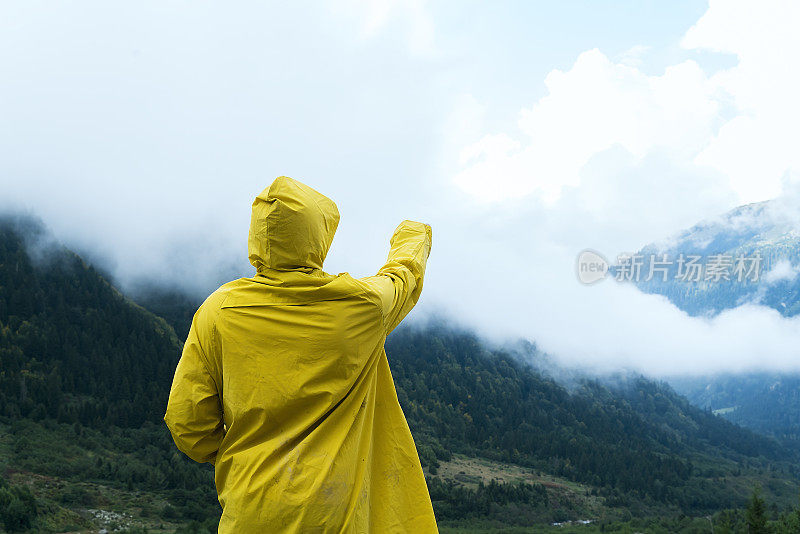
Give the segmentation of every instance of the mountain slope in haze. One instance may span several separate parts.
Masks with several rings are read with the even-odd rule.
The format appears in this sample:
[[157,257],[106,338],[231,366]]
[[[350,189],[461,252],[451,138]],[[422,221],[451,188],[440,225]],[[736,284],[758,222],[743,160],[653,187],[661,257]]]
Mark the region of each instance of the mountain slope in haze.
[[190,295],[178,289],[164,286],[160,284],[149,284],[143,282],[130,291],[130,296],[135,302],[165,320],[173,329],[180,340],[186,340],[194,314],[202,303],[204,298]]
[[683,377],[670,379],[670,383],[695,405],[708,409],[732,422],[780,439],[790,446],[800,449],[800,373],[773,373],[760,372],[745,374],[722,374],[710,376]]
[[10,417],[51,417],[66,421],[92,424],[100,422],[137,427],[147,420],[153,421],[163,409],[181,345],[173,330],[165,321],[126,298],[78,256],[54,242],[40,224],[27,218],[8,216],[0,219],[0,362],[0,414]]
[[[781,199],[741,206],[715,219],[702,222],[661,242],[649,244],[639,251],[643,258],[645,268],[637,285],[642,291],[664,295],[677,306],[691,315],[712,315],[745,303],[761,304],[775,309],[785,316],[794,316],[800,312],[800,209]],[[729,280],[707,277],[708,271],[703,271],[700,282],[688,282],[679,278],[677,260],[682,253],[687,258],[691,255],[701,256],[700,264],[707,265],[709,258],[716,255],[728,256],[732,265],[725,267]],[[667,281],[663,281],[663,275],[657,270],[651,280],[647,280],[651,255],[661,258],[665,253],[669,262]],[[741,282],[735,273],[736,263],[739,256],[748,259],[742,264],[745,269],[758,266],[759,276],[745,276]],[[761,258],[754,261],[748,261],[752,258]]]
[[[783,198],[739,207],[713,220],[703,222],[662,242],[648,245],[640,251],[647,265],[651,254],[666,255],[674,261],[680,254],[707,257],[718,254],[761,258],[761,273],[757,282],[742,283],[732,276],[730,281],[688,283],[675,279],[676,267],[672,268],[669,279],[665,283],[656,275],[653,280],[639,282],[638,287],[643,291],[665,295],[677,306],[691,315],[712,315],[745,303],[761,304],[773,308],[788,318],[800,312],[800,207]],[[669,380],[674,387],[698,406],[710,409],[731,421],[766,434],[783,439],[793,447],[800,448],[800,374],[752,372],[673,378]]]
[[[440,323],[397,330],[386,343],[399,397],[426,469],[437,515],[442,521],[487,520],[526,524],[609,514],[707,513],[743,504],[754,482],[758,482],[783,506],[793,502],[798,487],[793,454],[774,442],[692,407],[667,386],[639,378],[610,387],[588,380],[573,392],[545,377],[511,353],[487,348],[476,336]],[[189,462],[173,446],[161,419],[181,344],[170,325],[124,296],[78,256],[48,241],[43,228],[26,220],[6,218],[0,224],[0,475],[27,484],[38,477],[58,477],[59,483],[110,485],[149,493],[172,520],[210,520],[217,514],[210,468]],[[489,463],[506,482],[491,484],[470,471],[471,458]],[[175,324],[195,311],[180,308],[173,298],[162,300],[173,305]],[[500,475],[501,464],[525,471],[523,477]],[[562,481],[555,487],[548,476]]]

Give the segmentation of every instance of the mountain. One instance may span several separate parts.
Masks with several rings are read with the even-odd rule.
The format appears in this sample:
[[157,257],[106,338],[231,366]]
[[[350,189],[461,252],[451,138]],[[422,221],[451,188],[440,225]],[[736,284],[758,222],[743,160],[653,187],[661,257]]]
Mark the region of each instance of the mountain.
[[[665,240],[645,246],[639,252],[648,266],[651,254],[659,258],[666,253],[668,260],[675,260],[682,254],[687,258],[691,255],[701,256],[705,262],[714,255],[725,255],[733,258],[734,264],[730,269],[730,280],[703,280],[699,283],[685,282],[676,277],[678,265],[671,266],[666,283],[658,274],[650,281],[641,280],[637,285],[642,291],[665,295],[677,306],[691,315],[713,315],[746,303],[766,305],[789,317],[797,315],[800,311],[800,210],[789,199],[780,199],[742,206],[714,219],[702,222]],[[800,449],[800,374],[755,372],[672,378],[668,381],[695,405],[712,410],[724,418],[762,433],[780,438],[793,447]],[[761,258],[761,270],[757,281],[741,282],[733,274],[736,257]]]
[[708,409],[734,423],[780,439],[789,446],[800,449],[800,373],[773,373],[759,372],[744,374],[723,374],[708,376],[684,377],[669,379],[672,386],[697,406]]
[[[680,514],[701,516],[744,505],[754,483],[762,484],[766,496],[783,509],[793,506],[798,487],[797,455],[776,441],[741,428],[692,405],[666,385],[635,376],[610,384],[581,379],[568,388],[536,371],[529,359],[540,357],[535,350],[520,352],[491,348],[473,334],[440,321],[397,329],[386,343],[399,398],[416,441],[438,517],[444,527],[535,525],[541,530],[549,522],[590,518],[607,531],[628,528],[637,521],[693,522]],[[174,328],[184,328],[197,303],[193,298],[153,290],[139,302],[151,305],[150,311],[119,292],[93,267],[49,238],[44,227],[28,219],[8,216],[0,220],[0,522],[9,530],[31,528],[38,532],[120,526],[191,532],[210,531],[220,511],[215,499],[212,468],[189,461],[175,449],[161,420],[181,343]]]
[[180,343],[172,328],[163,320],[124,296],[78,256],[54,242],[41,225],[29,219],[7,216],[0,220],[0,357],[3,366],[0,376],[0,413],[7,417],[48,417],[86,425],[102,423],[133,427],[152,420],[163,410],[174,369],[179,357]]
[[[797,275],[800,268],[800,210],[781,199],[742,206],[714,219],[702,222],[665,240],[647,245],[637,253],[643,258],[644,267],[637,285],[642,291],[664,295],[677,306],[691,315],[713,315],[744,303],[760,304],[774,308],[786,317],[800,314],[800,279]],[[679,272],[678,260],[682,254],[687,261],[690,256],[699,256],[698,264],[704,267],[699,282],[686,281]],[[665,255],[670,264],[665,266],[668,280],[664,281],[663,272],[656,270],[652,279],[648,280],[651,257],[661,261]],[[726,273],[718,278],[707,266],[714,256],[722,257],[717,272]],[[735,271],[740,264],[742,268],[741,273]],[[689,274],[684,264],[683,274]],[[752,267],[752,276],[746,276]]]
[[440,327],[406,328],[391,337],[387,346],[400,399],[421,448],[423,462],[435,465],[425,446],[431,444],[433,454],[457,452],[528,466],[600,488],[602,494],[630,504],[642,500],[673,505],[685,511],[696,510],[709,511],[734,504],[733,488],[718,484],[711,490],[705,486],[704,476],[738,477],[741,465],[779,465],[794,477],[794,456],[773,441],[740,428],[695,407],[674,392],[668,385],[637,377],[610,386],[587,380],[572,394],[556,382],[541,375],[513,355],[487,349],[474,335]]

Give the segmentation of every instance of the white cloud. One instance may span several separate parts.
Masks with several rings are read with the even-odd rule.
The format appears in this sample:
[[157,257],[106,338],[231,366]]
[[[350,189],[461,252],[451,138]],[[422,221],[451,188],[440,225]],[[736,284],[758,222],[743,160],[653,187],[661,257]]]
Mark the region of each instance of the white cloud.
[[794,266],[787,260],[781,260],[776,262],[772,269],[763,275],[764,282],[768,284],[774,284],[781,281],[792,281],[798,276],[798,268]]
[[[519,112],[517,129],[490,133],[463,147],[458,168],[452,169],[453,182],[482,201],[491,201],[489,220],[525,202],[531,205],[494,237],[514,245],[513,253],[499,251],[488,243],[479,275],[469,275],[467,287],[484,287],[480,294],[458,293],[456,309],[465,311],[484,332],[523,333],[565,362],[608,370],[624,367],[666,374],[761,368],[797,369],[800,364],[800,318],[786,318],[770,308],[749,304],[710,318],[690,317],[661,296],[644,294],[632,287],[608,282],[587,289],[574,280],[573,264],[576,253],[589,246],[613,258],[619,251],[630,251],[741,204],[779,196],[768,215],[787,227],[800,216],[795,173],[800,167],[800,105],[800,72],[795,67],[800,61],[800,3],[712,1],[709,10],[686,35],[681,44],[688,50],[703,49],[737,56],[734,66],[712,73],[687,58],[656,75],[645,74],[645,49],[634,47],[614,61],[598,50],[583,51],[568,70],[553,70],[545,80],[547,94]],[[779,264],[766,277],[767,283],[796,277],[797,269],[789,264]],[[486,280],[485,272],[503,272],[499,280]]]
[[359,34],[362,39],[372,39],[384,32],[398,27],[412,53],[423,55],[429,55],[435,53],[435,26],[425,0],[350,0],[346,2],[333,2],[329,4],[332,10],[345,13],[359,20]]
[[641,67],[644,63],[644,57],[651,49],[651,47],[643,45],[635,45],[619,55],[618,62],[620,64],[636,68]]
[[[338,202],[343,218],[326,268],[366,276],[385,258],[388,235],[403,217],[431,222],[435,232],[422,306],[447,309],[489,334],[529,337],[561,358],[590,366],[671,372],[753,366],[798,366],[798,323],[758,306],[737,309],[710,320],[689,317],[664,299],[609,282],[588,289],[575,281],[574,262],[577,251],[590,246],[612,258],[748,200],[800,187],[789,171],[796,165],[797,84],[791,69],[799,60],[791,31],[798,18],[774,5],[735,17],[734,7],[716,3],[686,37],[684,46],[737,53],[735,66],[712,75],[691,53],[660,72],[652,64],[664,51],[629,45],[630,30],[620,21],[619,55],[586,48],[600,44],[570,37],[570,28],[553,27],[565,39],[540,48],[520,11],[457,6],[440,19],[426,2],[337,3],[325,12],[302,4],[245,3],[240,9],[147,1],[122,12],[101,2],[65,6],[7,2],[0,5],[0,111],[6,127],[0,131],[0,202],[24,205],[43,217],[61,240],[107,258],[122,279],[155,276],[205,291],[230,269],[249,275],[245,249],[250,200],[278,174],[288,174],[308,182]],[[777,202],[784,216],[797,221],[800,192]],[[618,13],[605,7],[596,9],[616,23]],[[526,14],[547,17],[546,9],[530,8]]]
[[[712,95],[713,89],[700,67],[691,60],[668,68],[661,76],[649,76],[634,67],[611,61],[597,49],[580,54],[570,71],[552,71],[544,81],[549,93],[531,107],[520,112],[518,123],[519,132],[492,134],[463,149],[461,161],[464,166],[453,178],[457,184],[476,195],[495,200],[536,193],[551,201],[557,199],[565,186],[578,186],[581,171],[592,157],[618,144],[639,159],[658,148],[683,157],[695,155],[711,135],[719,107]],[[490,190],[485,187],[487,183],[493,184]]]
[[[331,268],[360,270],[359,261],[378,263],[395,223],[413,215],[411,190],[399,191],[394,185],[409,176],[421,176],[439,123],[431,109],[440,97],[432,79],[419,69],[429,61],[407,53],[409,29],[419,9],[397,5],[378,36],[359,39],[360,19],[304,3],[243,2],[236,10],[220,4],[147,1],[122,8],[99,1],[76,4],[30,2],[0,2],[0,209],[10,205],[27,209],[44,219],[62,242],[100,258],[123,282],[143,276],[158,277],[200,292],[234,273],[251,273],[245,252],[251,199],[278,175],[287,174],[305,180],[336,199],[343,212],[341,230],[330,259]],[[390,196],[392,205],[377,205]]]
[[719,132],[697,158],[699,164],[712,166],[728,176],[734,189],[748,202],[770,198],[780,193],[782,176],[788,171],[800,169],[800,128],[800,108],[797,104],[797,96],[800,92],[800,73],[796,67],[800,58],[800,33],[796,30],[800,17],[800,3],[791,0],[755,2],[726,0],[711,2],[708,12],[687,32],[682,44],[689,49],[704,49],[736,55],[738,64],[714,75],[712,83],[731,97],[737,115],[722,126]]
[[486,197],[480,186],[490,179],[497,185],[489,197],[494,200],[535,193],[551,201],[559,196],[563,187],[580,183],[580,171],[592,156],[618,143],[638,157],[655,149],[667,150],[698,165],[712,168],[726,176],[740,203],[756,202],[780,195],[782,179],[786,172],[800,169],[800,106],[796,105],[800,87],[800,32],[796,31],[800,13],[800,3],[789,1],[754,2],[748,1],[712,1],[708,12],[684,35],[682,47],[736,55],[736,65],[708,76],[696,62],[689,60],[667,67],[662,75],[648,76],[640,70],[648,47],[636,44],[613,62],[597,49],[581,53],[569,71],[553,70],[544,81],[549,93],[528,109],[520,110],[519,132],[493,133],[463,150],[465,163],[453,180],[463,188]]

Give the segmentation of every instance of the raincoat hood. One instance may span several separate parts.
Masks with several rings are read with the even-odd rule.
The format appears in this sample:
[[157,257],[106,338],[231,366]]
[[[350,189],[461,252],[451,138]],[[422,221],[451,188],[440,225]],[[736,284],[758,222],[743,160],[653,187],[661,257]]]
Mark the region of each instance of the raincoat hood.
[[280,176],[253,201],[248,245],[249,261],[260,273],[268,269],[280,270],[321,269],[339,223],[340,216],[336,204],[330,199],[310,187],[289,177]]

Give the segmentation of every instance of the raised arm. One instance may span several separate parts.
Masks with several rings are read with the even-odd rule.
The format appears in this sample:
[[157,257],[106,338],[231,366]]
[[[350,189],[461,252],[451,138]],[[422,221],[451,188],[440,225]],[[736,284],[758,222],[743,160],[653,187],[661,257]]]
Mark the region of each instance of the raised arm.
[[206,348],[211,345],[210,332],[202,318],[205,311],[201,308],[195,316],[175,374],[164,419],[178,448],[196,462],[208,462],[213,464],[224,434],[223,425],[223,412],[217,383],[209,370]]
[[390,250],[387,261],[377,275],[363,279],[380,297],[382,303],[387,334],[391,332],[411,310],[417,302],[421,294],[427,259],[430,253],[432,238],[431,227],[426,224],[405,220],[397,227],[390,241]]

